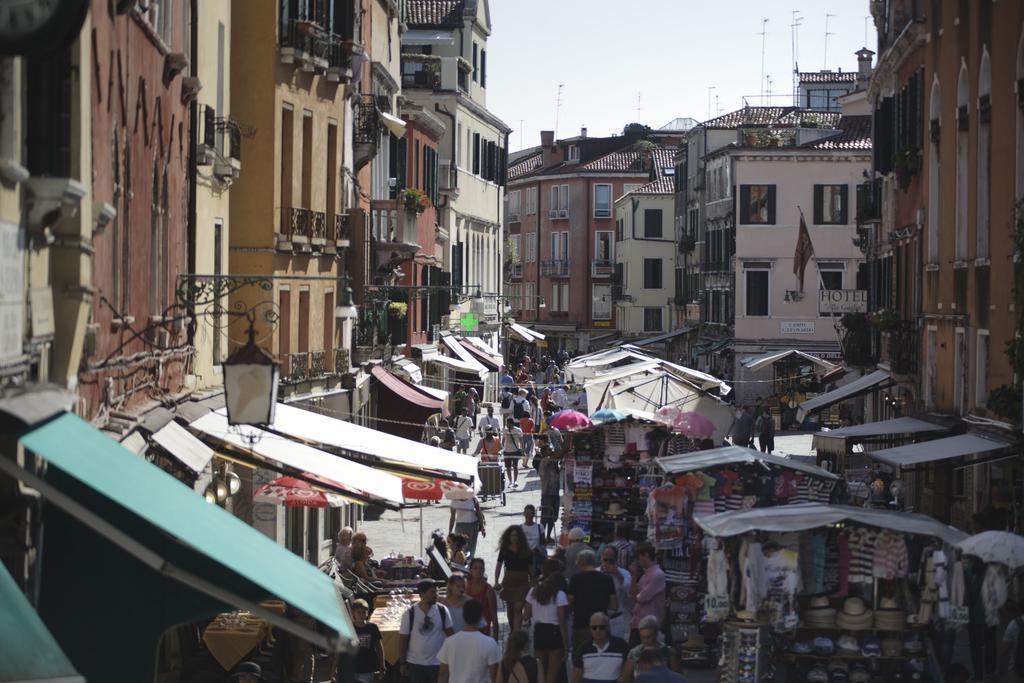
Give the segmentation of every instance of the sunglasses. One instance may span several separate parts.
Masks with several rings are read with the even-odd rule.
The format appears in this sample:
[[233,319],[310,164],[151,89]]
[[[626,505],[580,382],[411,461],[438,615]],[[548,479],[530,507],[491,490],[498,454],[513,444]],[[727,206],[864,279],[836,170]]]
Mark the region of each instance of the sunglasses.
[[430,616],[425,616],[423,623],[421,627],[421,632],[426,633],[430,632],[434,626],[433,622]]
[[593,625],[589,627],[593,631],[601,631],[608,630],[609,627],[606,625]]

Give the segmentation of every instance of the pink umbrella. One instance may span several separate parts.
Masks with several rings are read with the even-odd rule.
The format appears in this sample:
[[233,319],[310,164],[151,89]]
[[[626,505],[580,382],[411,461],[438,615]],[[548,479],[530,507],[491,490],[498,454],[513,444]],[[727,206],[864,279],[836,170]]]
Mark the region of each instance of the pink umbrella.
[[658,409],[655,413],[655,417],[661,422],[667,424],[671,424],[680,414],[680,410],[677,406],[667,405]]
[[707,418],[696,412],[691,411],[681,413],[674,419],[672,424],[674,430],[690,438],[707,438],[713,435],[715,431],[715,425]]
[[572,410],[563,410],[553,417],[550,424],[558,429],[572,431],[586,428],[592,426],[592,422],[585,414]]

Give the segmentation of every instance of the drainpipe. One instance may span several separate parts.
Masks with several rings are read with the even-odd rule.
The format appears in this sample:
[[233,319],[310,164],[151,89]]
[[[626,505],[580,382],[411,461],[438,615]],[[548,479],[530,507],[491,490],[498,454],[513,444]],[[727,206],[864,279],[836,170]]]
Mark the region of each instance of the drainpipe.
[[[499,296],[503,294],[502,284],[504,275],[503,270],[504,263],[503,258],[504,218],[502,214],[503,195],[505,191],[507,180],[507,174],[509,139],[510,135],[507,132],[504,137],[504,149],[505,153],[504,162],[504,166],[499,170],[500,176],[500,181],[496,195],[496,215],[502,218],[497,222],[498,226],[498,271],[495,280],[496,289]],[[522,204],[519,209],[522,211]]]
[[[189,107],[189,141],[187,165],[189,189],[187,215],[187,273],[196,273],[197,235],[197,165],[196,152],[198,137],[197,131],[198,119],[198,98],[192,100]],[[197,77],[198,53],[198,0],[190,0],[190,69],[192,76]],[[189,320],[187,331],[188,344],[194,347],[195,343],[196,322],[195,307],[191,299],[188,303],[187,314]]]

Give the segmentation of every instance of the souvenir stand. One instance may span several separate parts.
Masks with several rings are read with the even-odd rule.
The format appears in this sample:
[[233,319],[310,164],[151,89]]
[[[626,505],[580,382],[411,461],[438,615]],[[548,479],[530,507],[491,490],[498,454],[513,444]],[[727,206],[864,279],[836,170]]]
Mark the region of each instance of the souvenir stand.
[[[770,386],[771,394],[762,398],[761,402],[771,413],[776,422],[776,428],[784,430],[801,422],[797,407],[807,399],[818,395],[822,388],[821,380],[823,375],[828,375],[838,370],[839,366],[807,353],[792,349],[783,351],[777,351],[746,357],[740,361],[745,373],[756,373],[771,368]],[[751,379],[755,376],[751,374],[747,379]]]
[[813,465],[736,446],[730,446],[694,452],[683,452],[672,438],[662,451],[668,454],[656,458],[657,469],[664,475],[661,484],[647,495],[648,537],[663,556],[662,566],[669,579],[668,608],[668,626],[673,642],[680,642],[698,636],[711,640],[717,633],[717,627],[704,628],[721,620],[723,586],[714,586],[707,591],[708,563],[704,561],[706,549],[710,544],[696,522],[703,517],[726,511],[782,505],[810,501],[828,501],[838,477]]
[[933,631],[949,629],[966,622],[967,609],[963,605],[963,571],[954,549],[967,535],[924,515],[818,503],[799,504],[731,511],[696,518],[697,525],[715,542],[709,543],[707,588],[724,623],[719,670],[720,683],[742,683],[759,680],[771,670],[777,682],[844,680],[853,683],[900,680],[943,679],[931,646]]

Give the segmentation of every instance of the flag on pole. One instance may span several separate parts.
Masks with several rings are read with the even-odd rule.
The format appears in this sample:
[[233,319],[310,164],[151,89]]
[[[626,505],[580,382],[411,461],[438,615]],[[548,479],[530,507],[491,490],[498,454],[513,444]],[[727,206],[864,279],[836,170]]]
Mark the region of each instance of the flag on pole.
[[794,253],[793,262],[793,273],[797,276],[799,283],[799,290],[803,292],[804,276],[806,267],[814,253],[813,246],[805,221],[804,215],[801,208],[800,213],[800,220],[798,238]]

